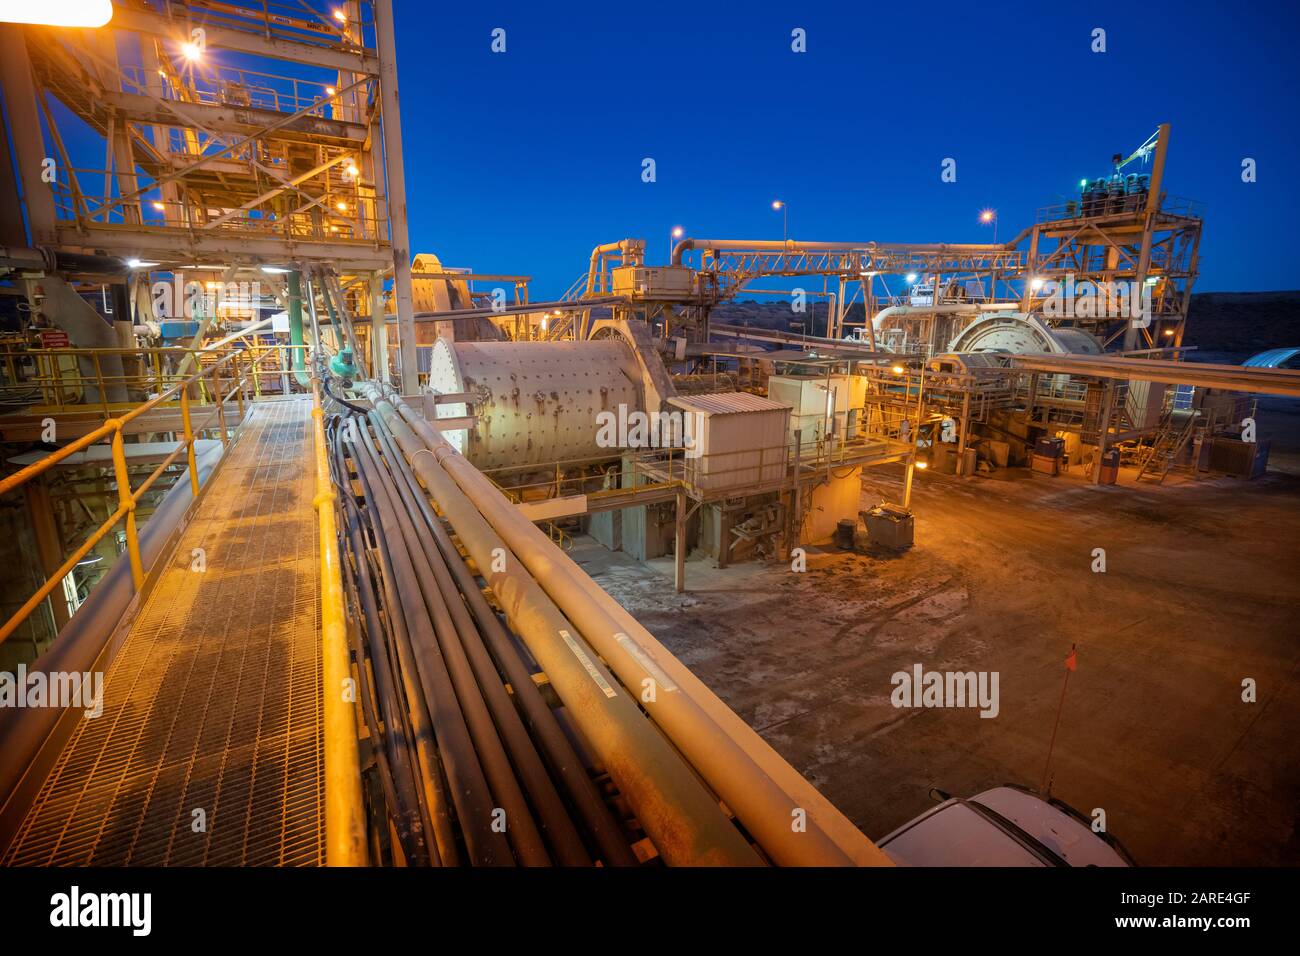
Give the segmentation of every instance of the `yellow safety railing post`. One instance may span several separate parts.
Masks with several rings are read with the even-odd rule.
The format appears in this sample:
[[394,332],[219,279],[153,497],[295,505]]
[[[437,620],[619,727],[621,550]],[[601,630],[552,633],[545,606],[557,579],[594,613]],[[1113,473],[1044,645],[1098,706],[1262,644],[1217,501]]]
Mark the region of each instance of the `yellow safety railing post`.
[[[111,457],[117,485],[119,503],[117,509],[83,541],[53,574],[0,627],[1,644],[57,589],[61,582],[119,522],[125,522],[128,556],[136,589],[143,587],[144,575],[135,512],[137,502],[185,451],[191,474],[191,490],[197,495],[199,485],[195,460],[193,423],[189,412],[190,388],[201,387],[209,376],[216,380],[224,367],[233,361],[233,356],[226,356],[207,368],[177,382],[141,404],[115,418],[107,417],[103,424],[51,452],[44,457],[0,479],[0,497],[15,490],[79,452],[106,439],[111,442]],[[176,396],[180,396],[185,437],[142,483],[140,489],[131,489],[125,454],[124,429],[126,425]],[[57,364],[61,353],[49,352],[43,357]],[[223,444],[226,440],[222,409],[220,405],[217,411],[222,420]],[[82,375],[79,379],[83,390],[92,380]],[[61,388],[57,375],[52,385]],[[123,350],[102,350],[107,354]]]
[[316,493],[313,502],[319,517],[321,584],[322,657],[325,777],[326,861],[329,866],[363,866],[368,864],[366,827],[362,799],[360,762],[355,705],[357,696],[351,667],[336,526],[335,503],[337,499],[329,468],[319,387],[314,381],[312,412],[315,454]]
[[245,380],[242,376],[240,365],[243,356],[241,351],[236,351],[234,365],[235,371],[234,375],[235,379],[238,403],[239,415],[239,422],[242,423],[245,417]]
[[193,432],[188,388],[183,388],[180,393],[181,397],[180,403],[184,434],[187,450],[187,462],[192,494],[196,501],[199,495],[199,481],[196,463],[195,444],[195,437]]
[[212,379],[213,399],[217,407],[217,415],[219,420],[220,436],[223,446],[228,445],[228,439],[224,409],[225,399],[221,387],[219,375],[214,372]]
[[115,422],[111,446],[112,459],[118,488],[119,505],[125,512],[125,528],[128,552],[133,581],[137,590],[143,587],[144,575],[139,546],[135,514],[135,500],[131,492],[120,422]]

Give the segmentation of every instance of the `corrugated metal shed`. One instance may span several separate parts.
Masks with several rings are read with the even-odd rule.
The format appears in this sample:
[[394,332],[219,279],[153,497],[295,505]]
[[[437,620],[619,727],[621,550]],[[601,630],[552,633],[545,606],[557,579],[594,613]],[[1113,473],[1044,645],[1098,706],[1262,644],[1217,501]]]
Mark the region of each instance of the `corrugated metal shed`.
[[697,411],[706,415],[785,410],[790,410],[791,406],[783,402],[745,392],[703,394],[669,398],[669,403],[684,410]]
[[694,437],[695,446],[686,458],[689,481],[700,489],[709,491],[770,484],[784,480],[787,468],[787,429],[791,407],[786,403],[748,393],[733,392],[675,397],[669,400],[669,404],[694,417],[687,433]]

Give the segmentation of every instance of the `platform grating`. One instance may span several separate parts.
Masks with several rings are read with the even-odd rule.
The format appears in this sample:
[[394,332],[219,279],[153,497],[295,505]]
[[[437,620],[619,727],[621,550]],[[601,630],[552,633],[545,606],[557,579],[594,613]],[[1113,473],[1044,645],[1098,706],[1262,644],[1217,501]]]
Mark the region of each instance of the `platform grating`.
[[[103,715],[80,721],[32,805],[2,862],[10,865],[320,865],[324,857],[322,720],[320,678],[318,527],[313,505],[311,400],[288,400],[253,405],[240,435],[106,675]],[[206,571],[192,570],[195,548],[205,551]]]

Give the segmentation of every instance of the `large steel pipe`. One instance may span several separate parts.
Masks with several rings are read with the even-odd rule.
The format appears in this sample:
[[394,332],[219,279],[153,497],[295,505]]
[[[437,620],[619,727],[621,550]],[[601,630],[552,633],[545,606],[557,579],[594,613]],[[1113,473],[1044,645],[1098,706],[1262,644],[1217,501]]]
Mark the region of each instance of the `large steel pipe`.
[[[465,718],[459,706],[428,608],[408,608],[396,602],[390,604],[390,615],[403,615],[410,634],[410,647],[437,741],[442,765],[446,770],[450,797],[455,806],[462,831],[474,862],[486,865],[513,865],[514,861],[505,835],[493,826],[496,805]],[[380,546],[388,561],[397,594],[409,600],[422,593],[416,569],[405,546],[397,511],[378,479],[378,467],[371,457],[366,440],[349,441],[366,489],[368,506],[375,509],[382,535]]]
[[[663,858],[672,865],[759,865],[761,860],[679,756],[587,646],[575,624],[565,617],[424,445],[400,434],[396,435],[413,468],[439,504],[506,611],[514,630],[522,637],[633,808]],[[372,389],[376,410],[388,420],[398,412]]]
[[[560,780],[575,810],[594,840],[607,865],[635,865],[637,861],[619,827],[548,705],[532,679],[532,675],[495,612],[488,604],[476,579],[459,553],[442,523],[433,513],[408,464],[398,451],[392,456],[395,467],[408,484],[416,506],[424,519],[423,529],[429,532],[491,653],[492,658],[511,685],[513,698],[540,747],[553,774]],[[408,436],[408,442],[418,442],[413,433],[399,418],[385,424],[381,416],[375,415],[386,440],[398,432]],[[557,852],[560,862],[568,866],[581,860],[567,858],[563,852]]]
[[[416,500],[396,460],[401,457],[379,425],[379,415],[372,413],[385,457],[392,461],[392,484],[406,508],[405,532],[409,528],[408,547],[412,539],[421,551],[437,588],[437,598],[448,615],[451,628],[447,637],[449,644],[444,650],[459,696],[473,698],[474,714],[490,715],[501,742],[525,789],[560,863],[567,866],[586,866],[592,863],[505,689],[440,551],[425,532]],[[529,843],[539,836],[512,776],[493,789],[506,789],[515,803],[522,805],[522,815],[516,824],[513,814],[509,819],[511,838]],[[488,726],[479,732],[488,738],[487,747],[496,752],[498,745]]]
[[[887,864],[889,860],[728,708],[691,675],[681,664],[633,619],[610,598],[454,450],[398,399],[397,407],[462,490],[543,585],[548,594],[601,653],[628,687],[655,687],[655,700],[644,703],[648,711],[776,861],[788,865]],[[772,777],[772,767],[784,768],[786,781],[796,777],[803,786],[785,787]],[[834,839],[822,826],[823,819],[837,831]]]

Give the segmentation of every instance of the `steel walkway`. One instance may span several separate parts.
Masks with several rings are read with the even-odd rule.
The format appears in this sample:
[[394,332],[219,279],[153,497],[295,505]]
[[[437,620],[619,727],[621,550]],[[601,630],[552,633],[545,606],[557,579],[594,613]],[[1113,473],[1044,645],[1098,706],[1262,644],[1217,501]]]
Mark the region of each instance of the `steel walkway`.
[[5,865],[323,865],[325,838],[322,722],[319,534],[314,495],[312,400],[306,398],[252,405],[237,439],[135,619],[105,678],[103,715],[80,721],[41,788],[3,859]]

